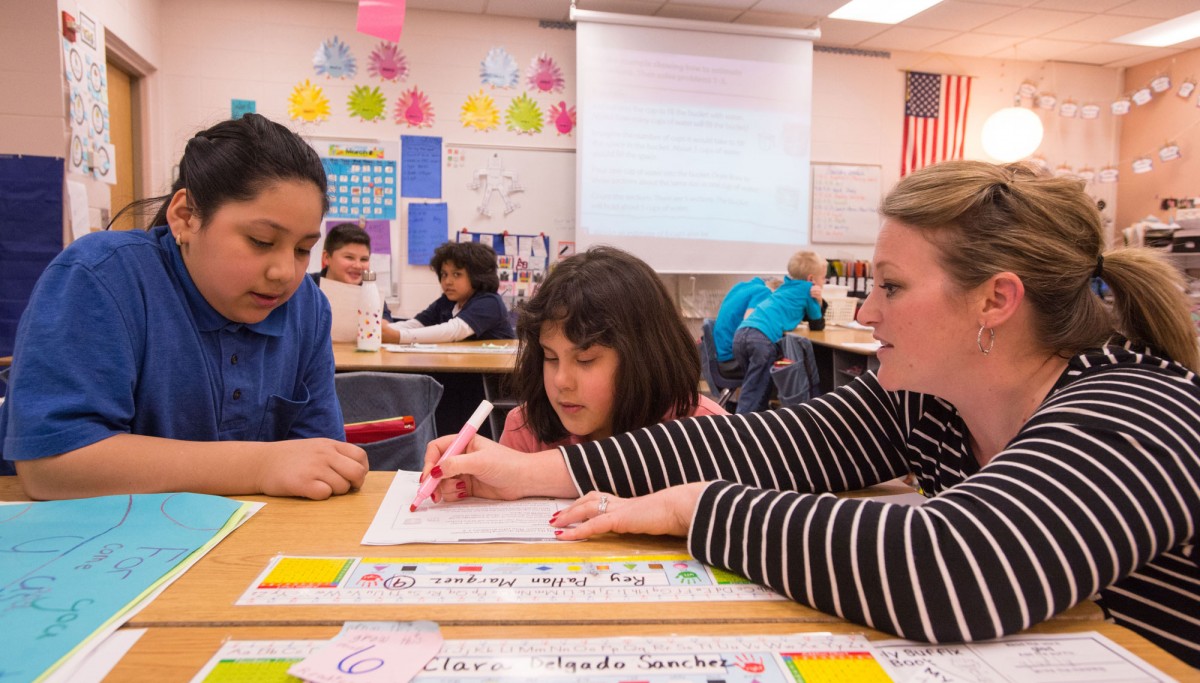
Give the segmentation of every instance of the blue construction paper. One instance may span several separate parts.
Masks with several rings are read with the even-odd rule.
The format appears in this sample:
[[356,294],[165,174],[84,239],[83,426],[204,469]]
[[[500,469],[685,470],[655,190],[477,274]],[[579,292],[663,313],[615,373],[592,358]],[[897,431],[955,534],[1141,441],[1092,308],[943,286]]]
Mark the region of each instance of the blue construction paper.
[[408,265],[428,265],[436,248],[448,240],[448,215],[446,203],[413,203],[408,206]]
[[248,113],[256,113],[256,100],[231,99],[231,119],[239,119]]
[[402,197],[423,198],[441,198],[442,174],[441,164],[442,138],[427,136],[407,136],[401,136],[401,193]]
[[128,495],[0,506],[0,631],[4,652],[21,655],[0,657],[0,681],[13,682],[32,681],[125,608],[144,591],[214,537],[243,503],[209,495],[179,493]]
[[45,268],[62,249],[63,215],[63,186],[64,158],[23,155],[0,155],[0,356],[12,355],[17,325],[36,281]]

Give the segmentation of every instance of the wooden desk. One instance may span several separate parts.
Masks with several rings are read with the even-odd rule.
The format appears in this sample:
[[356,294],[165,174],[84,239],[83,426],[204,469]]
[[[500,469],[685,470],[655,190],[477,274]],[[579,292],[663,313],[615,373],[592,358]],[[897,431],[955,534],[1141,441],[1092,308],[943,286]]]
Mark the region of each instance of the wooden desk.
[[513,370],[516,354],[494,353],[453,353],[443,349],[458,347],[479,347],[485,344],[510,346],[516,348],[516,340],[472,341],[438,345],[439,349],[428,352],[404,352],[400,353],[384,350],[373,352],[359,352],[353,342],[337,342],[333,344],[335,367],[338,372],[349,371],[368,371],[422,373],[479,373],[510,374]]
[[828,325],[824,330],[814,332],[801,327],[789,333],[806,338],[812,342],[817,363],[822,392],[828,392],[846,383],[868,369],[877,369],[879,365],[874,351],[849,344],[868,344],[874,341],[872,332]]
[[[339,624],[324,626],[285,626],[257,627],[239,626],[156,628],[146,632],[110,673],[105,681],[130,683],[190,680],[226,640],[282,640],[331,639],[342,628]],[[810,625],[767,623],[745,623],[736,625],[714,624],[617,626],[539,625],[506,625],[501,629],[479,626],[441,626],[442,635],[448,639],[511,639],[590,638],[643,636],[702,636],[829,632],[843,634],[862,634],[872,640],[892,638],[887,634],[846,623]],[[1100,622],[1089,623],[1052,621],[1030,628],[1027,633],[1057,634],[1090,631],[1097,631],[1170,676],[1182,681],[1194,678],[1196,671],[1135,633],[1117,625]]]
[[[451,625],[520,624],[604,624],[789,623],[844,623],[841,619],[789,601],[540,604],[479,604],[463,610],[441,605],[347,605],[241,606],[234,604],[275,555],[403,558],[456,557],[582,557],[687,554],[683,538],[611,535],[584,543],[364,546],[359,544],[394,476],[388,472],[370,472],[362,491],[321,502],[253,496],[243,499],[267,502],[263,510],[225,539],[129,622],[129,626],[296,625],[329,625],[351,620],[414,620],[435,618],[439,623]],[[1086,602],[1057,617],[1056,621],[1100,620],[1102,612],[1092,603]],[[25,500],[13,478],[1,478],[0,500]],[[850,495],[885,495],[912,491],[900,484],[887,484]]]

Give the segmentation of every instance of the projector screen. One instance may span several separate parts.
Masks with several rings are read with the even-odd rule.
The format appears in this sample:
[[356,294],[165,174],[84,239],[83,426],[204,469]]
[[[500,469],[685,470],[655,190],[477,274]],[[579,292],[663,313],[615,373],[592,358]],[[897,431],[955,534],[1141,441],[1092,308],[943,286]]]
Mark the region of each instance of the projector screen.
[[735,34],[590,22],[580,18],[577,27],[578,113],[576,238],[580,249],[603,243],[629,250],[663,273],[783,273],[789,254],[809,242],[812,42],[806,39]]

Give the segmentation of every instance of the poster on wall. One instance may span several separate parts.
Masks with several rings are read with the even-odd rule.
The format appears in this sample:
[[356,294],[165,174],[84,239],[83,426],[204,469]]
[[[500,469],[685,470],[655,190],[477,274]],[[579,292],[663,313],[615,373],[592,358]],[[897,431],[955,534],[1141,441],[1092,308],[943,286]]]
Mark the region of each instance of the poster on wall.
[[330,207],[328,216],[332,218],[355,219],[395,220],[397,216],[397,162],[394,154],[388,155],[383,145],[369,142],[353,143],[340,143],[332,142],[316,147],[326,171]]
[[65,78],[69,95],[71,139],[67,164],[69,172],[87,176],[112,184],[116,183],[115,155],[110,133],[107,74],[103,36],[103,27],[85,12],[79,11],[74,39],[63,37]]

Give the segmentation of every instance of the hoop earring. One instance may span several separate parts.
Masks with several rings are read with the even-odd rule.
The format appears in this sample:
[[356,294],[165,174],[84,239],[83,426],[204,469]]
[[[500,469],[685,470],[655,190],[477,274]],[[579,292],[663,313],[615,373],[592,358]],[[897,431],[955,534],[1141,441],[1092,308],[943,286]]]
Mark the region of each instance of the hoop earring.
[[[980,351],[984,356],[988,355],[994,346],[995,338],[995,332],[993,328],[987,328],[985,325],[981,324],[977,337],[977,345]],[[990,333],[989,343],[987,347],[985,348],[982,342],[982,336],[985,329]]]

